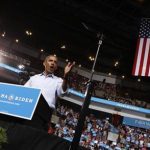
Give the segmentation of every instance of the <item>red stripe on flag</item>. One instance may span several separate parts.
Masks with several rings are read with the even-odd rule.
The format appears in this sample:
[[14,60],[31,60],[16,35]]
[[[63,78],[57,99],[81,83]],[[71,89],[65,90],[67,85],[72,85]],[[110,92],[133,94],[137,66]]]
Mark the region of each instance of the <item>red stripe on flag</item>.
[[135,75],[135,73],[137,62],[138,53],[139,51],[140,39],[137,40],[136,52],[134,62],[132,71],[132,75]]
[[[147,63],[146,68],[146,72],[145,76],[148,76],[150,65],[150,50],[149,50]],[[150,49],[150,46],[149,47]]]
[[139,73],[138,73],[141,77],[142,73],[143,65],[145,53],[146,44],[147,42],[147,38],[145,39],[144,37],[143,47],[142,48],[142,52],[140,64]]

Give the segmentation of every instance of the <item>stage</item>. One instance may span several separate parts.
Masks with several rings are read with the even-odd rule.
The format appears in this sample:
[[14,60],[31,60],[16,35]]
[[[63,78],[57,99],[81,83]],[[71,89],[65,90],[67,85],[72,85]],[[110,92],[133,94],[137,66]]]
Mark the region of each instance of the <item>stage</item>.
[[[8,143],[1,145],[3,146],[3,150],[69,150],[70,142],[64,139],[58,137],[54,135],[51,135],[43,131],[30,126],[20,124],[20,123],[11,122],[11,119],[10,122],[0,121],[0,127],[2,127],[6,129]],[[84,150],[84,148],[79,147],[78,150]]]

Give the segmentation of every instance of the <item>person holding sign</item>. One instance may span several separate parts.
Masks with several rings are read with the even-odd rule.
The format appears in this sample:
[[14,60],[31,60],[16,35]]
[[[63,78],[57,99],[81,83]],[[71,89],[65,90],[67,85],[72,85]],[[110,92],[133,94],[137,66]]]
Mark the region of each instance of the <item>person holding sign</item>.
[[[53,55],[50,55],[46,57],[43,63],[43,64],[45,68],[43,73],[34,75],[26,82],[24,86],[29,87],[37,88],[41,89],[42,97],[43,97],[40,107],[40,104],[37,104],[40,110],[38,114],[39,115],[33,116],[33,120],[30,122],[34,124],[33,126],[36,126],[40,128],[44,128],[44,130],[47,130],[49,121],[52,115],[53,110],[55,109],[55,105],[57,96],[61,96],[62,95],[67,91],[67,87],[68,75],[71,70],[75,64],[75,62],[71,63],[69,62],[64,69],[64,74],[63,78],[60,78],[54,75],[55,72],[57,68],[58,59],[57,57]],[[45,104],[45,106],[47,105],[49,107],[45,107],[44,107],[43,101]],[[41,110],[40,108],[41,106],[42,108]],[[46,116],[48,117],[45,117]]]

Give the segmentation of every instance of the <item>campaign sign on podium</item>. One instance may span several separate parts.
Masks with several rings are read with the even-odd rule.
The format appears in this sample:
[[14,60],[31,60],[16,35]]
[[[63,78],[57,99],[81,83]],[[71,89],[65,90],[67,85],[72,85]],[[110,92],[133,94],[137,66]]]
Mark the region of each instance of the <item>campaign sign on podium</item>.
[[26,87],[19,85],[3,83],[0,82],[0,113],[21,118],[28,119],[26,120],[31,120],[37,105],[40,97],[41,93],[40,89],[38,89]]

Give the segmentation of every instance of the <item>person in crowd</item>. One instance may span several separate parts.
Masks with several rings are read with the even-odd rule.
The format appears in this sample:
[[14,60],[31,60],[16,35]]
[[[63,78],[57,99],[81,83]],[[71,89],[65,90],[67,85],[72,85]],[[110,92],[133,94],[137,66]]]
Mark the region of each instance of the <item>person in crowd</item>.
[[[107,118],[97,116],[93,114],[88,114],[90,115],[87,115],[85,120],[84,129],[82,133],[80,141],[80,145],[86,147],[87,149],[94,150],[130,150],[149,150],[150,148],[150,130],[148,129],[141,128],[132,126],[130,126],[120,123],[118,126],[114,125],[110,118],[106,117]],[[80,112],[76,112],[73,108],[72,106],[70,109],[70,105],[68,108],[68,103],[64,102],[66,103],[62,105],[57,108],[58,113],[62,115],[60,115],[60,120],[54,126],[54,134],[67,140],[72,141],[73,137],[74,137],[75,129],[76,124],[74,124],[74,118],[79,118],[77,117],[79,113]],[[113,134],[108,134],[110,133],[114,133],[114,137]]]
[[[75,64],[75,62],[71,63],[69,62],[64,69],[64,74],[63,78],[58,77],[54,75],[54,74],[57,69],[58,58],[57,57],[53,55],[50,55],[46,57],[43,63],[45,69],[44,70],[41,74],[37,74],[31,77],[30,78],[25,84],[24,86],[29,87],[37,88],[41,89],[41,93],[42,93],[41,99],[42,99],[38,105],[39,109],[38,113],[33,116],[32,121],[28,121],[27,125],[28,124],[30,124],[38,128],[42,128],[45,130],[49,129],[48,128],[49,121],[52,115],[52,113],[55,108],[56,100],[57,96],[61,96],[62,95],[66,92],[67,88],[67,84],[68,78],[69,73]],[[43,96],[43,100],[42,98]],[[38,109],[37,107],[36,109]]]

